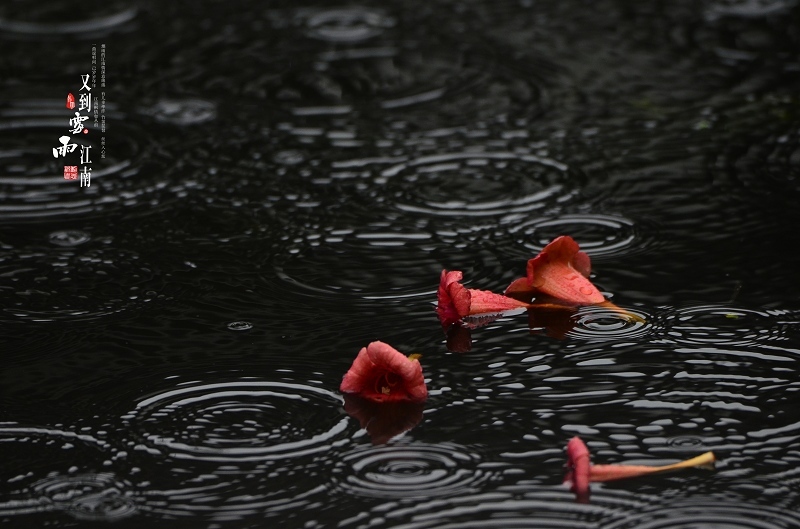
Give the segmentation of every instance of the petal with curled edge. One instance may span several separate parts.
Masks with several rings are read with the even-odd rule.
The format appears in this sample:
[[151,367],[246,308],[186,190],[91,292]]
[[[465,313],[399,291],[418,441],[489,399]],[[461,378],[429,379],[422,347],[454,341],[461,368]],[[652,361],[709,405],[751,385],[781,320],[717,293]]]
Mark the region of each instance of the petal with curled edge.
[[587,305],[601,303],[605,300],[604,296],[586,277],[591,269],[589,256],[580,250],[578,245],[570,236],[560,236],[547,245],[537,256],[529,260],[527,264],[527,278],[529,286],[538,291],[563,301],[578,305]]
[[443,326],[448,327],[453,324],[458,322],[463,317],[469,314],[470,300],[471,296],[467,289],[463,287],[460,283],[463,277],[462,272],[442,270],[440,278],[440,283],[437,293],[437,304],[436,311]]
[[[353,393],[374,401],[382,402],[391,401],[404,401],[421,402],[427,399],[427,390],[418,357],[409,358],[384,342],[376,341],[361,349],[348,372],[344,376],[339,389],[344,393]],[[395,382],[390,388],[382,383],[390,377]]]
[[437,313],[442,324],[446,328],[468,316],[479,314],[496,313],[528,307],[528,303],[503,295],[484,290],[470,289],[465,288],[461,283],[463,276],[462,272],[443,270],[440,277],[440,283],[437,293]]
[[469,289],[471,299],[469,315],[492,313],[496,313],[523,308],[527,308],[531,305],[513,298],[483,290]]
[[587,501],[590,491],[590,453],[584,442],[580,438],[576,436],[569,441],[567,447],[567,462],[568,472],[565,478],[565,483],[570,483],[571,489],[576,495],[580,501]]

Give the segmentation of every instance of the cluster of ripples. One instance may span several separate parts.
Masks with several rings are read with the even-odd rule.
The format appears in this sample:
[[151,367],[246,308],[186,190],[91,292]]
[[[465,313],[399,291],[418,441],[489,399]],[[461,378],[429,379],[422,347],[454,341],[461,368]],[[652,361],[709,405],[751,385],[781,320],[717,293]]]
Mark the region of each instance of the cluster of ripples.
[[[311,2],[244,2],[235,7],[215,1],[44,3],[10,0],[0,5],[0,46],[15,68],[0,80],[0,324],[6,362],[0,376],[0,526],[73,527],[109,522],[119,527],[181,527],[502,528],[551,527],[776,529],[800,526],[798,372],[800,345],[796,244],[800,171],[797,1],[712,0],[663,4],[495,2],[402,2],[324,5]],[[441,331],[433,306],[441,269],[463,270],[467,287],[501,292],[548,242],[563,233],[573,236],[593,260],[592,280],[613,304],[559,310],[533,309],[477,320],[455,340]],[[348,402],[336,389],[359,348],[378,338],[421,358],[430,398],[423,404],[380,411]],[[77,141],[108,157],[96,160],[88,189],[62,179],[62,163],[50,155],[69,118],[62,99],[90,64],[91,45],[108,43],[107,134],[92,130]],[[718,459],[716,471],[695,470],[592,486],[591,502],[581,505],[563,484],[565,442],[577,434],[588,443],[595,463],[665,464],[713,449]]]
[[482,469],[477,456],[449,443],[427,446],[416,444],[412,446],[397,445],[377,448],[361,448],[343,455],[339,471],[343,477],[334,487],[345,494],[390,499],[425,499],[437,496],[454,496],[480,490],[482,483],[492,478],[492,469]]
[[[237,381],[180,388],[139,402],[135,411],[124,418],[138,425],[144,446],[161,451],[170,457],[225,462],[267,461],[292,456],[311,454],[329,449],[329,442],[346,429],[346,422],[338,412],[340,397],[326,390],[312,386],[275,382],[255,382]],[[313,421],[315,428],[327,424],[323,431],[311,435],[300,425],[294,427],[278,419],[284,413],[303,417],[303,421]],[[319,413],[320,418],[308,417],[310,410]],[[169,426],[171,431],[159,432],[161,426]]]

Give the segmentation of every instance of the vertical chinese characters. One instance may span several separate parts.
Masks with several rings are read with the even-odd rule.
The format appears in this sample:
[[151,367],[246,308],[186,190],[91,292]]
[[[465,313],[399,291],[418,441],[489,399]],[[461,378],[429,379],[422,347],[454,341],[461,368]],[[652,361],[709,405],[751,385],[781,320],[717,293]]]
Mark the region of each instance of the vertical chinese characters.
[[101,120],[100,129],[102,134],[101,137],[101,159],[105,159],[106,155],[106,136],[105,138],[106,126],[105,112],[106,102],[106,44],[100,44],[100,85],[101,89],[100,94],[100,114]]
[[[87,166],[91,164],[88,153],[91,147],[87,145],[81,145],[81,152],[80,156],[81,170],[80,187],[89,187],[91,184],[91,167]],[[88,86],[90,74],[81,74],[82,86],[79,92],[79,101],[91,100],[91,87]],[[78,126],[71,132],[75,133],[79,132],[88,133],[88,129],[83,126],[82,122],[89,119],[88,116],[81,116],[79,112],[76,112],[76,120],[79,120]],[[85,110],[90,111],[89,104]]]
[[[80,180],[80,187],[90,187],[92,170],[91,144],[77,138],[87,138],[90,131],[90,116],[92,119],[91,126],[93,130],[102,130],[100,141],[101,158],[105,158],[105,44],[101,44],[100,59],[100,71],[102,91],[100,97],[93,93],[97,83],[98,61],[98,54],[97,45],[92,44],[91,53],[91,66],[90,73],[80,74],[81,84],[76,96],[72,91],[67,94],[65,107],[74,113],[67,120],[69,135],[59,136],[59,145],[52,148],[52,153],[55,159],[64,159],[63,176],[65,180]],[[73,157],[79,155],[78,165],[74,165]]]
[[[85,127],[84,122],[90,118],[80,112],[84,110],[89,111],[91,104],[91,87],[88,86],[90,74],[81,74],[82,85],[79,91],[78,109],[68,121],[68,132],[73,135],[80,134],[88,135],[89,129]],[[81,157],[80,162],[83,167],[81,175],[81,187],[88,187],[90,183],[91,168],[85,166],[92,163],[88,155],[89,146],[72,142],[72,137],[65,135],[59,138],[60,145],[52,149],[53,158],[65,158],[80,146]],[[65,165],[63,174],[65,180],[76,180],[78,168],[74,165]],[[75,110],[76,102],[74,95],[70,91],[66,99],[66,107],[71,110]],[[85,172],[86,178],[82,177]]]

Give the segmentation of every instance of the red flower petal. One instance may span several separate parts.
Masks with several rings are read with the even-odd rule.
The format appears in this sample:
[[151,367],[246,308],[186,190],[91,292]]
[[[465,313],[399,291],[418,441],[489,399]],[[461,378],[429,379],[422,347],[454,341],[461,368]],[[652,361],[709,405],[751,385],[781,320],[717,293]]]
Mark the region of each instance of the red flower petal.
[[589,493],[590,473],[590,454],[584,442],[578,437],[573,437],[567,445],[568,473],[564,480],[571,483],[571,490],[576,493],[579,501],[584,501],[588,500]]
[[515,280],[508,286],[504,292],[504,295],[513,297],[517,299],[529,299],[537,292],[529,285],[527,277],[523,277]]
[[[591,271],[591,261],[589,256],[584,252],[578,251],[572,259],[572,266],[582,275],[587,278],[589,278]],[[577,242],[576,245],[576,250],[578,247]],[[571,240],[571,238],[567,237]]]
[[443,270],[440,279],[440,284],[438,290],[438,296],[437,313],[443,326],[448,327],[467,316],[478,314],[494,313],[528,307],[528,304],[506,296],[493,293],[489,291],[465,288],[460,282],[463,277],[462,272]]
[[659,466],[627,465],[610,464],[604,465],[591,465],[590,460],[590,455],[587,447],[579,437],[573,437],[567,445],[568,471],[563,483],[570,483],[572,491],[576,493],[578,501],[584,503],[588,501],[590,490],[590,482],[602,482],[646,475],[656,473],[696,467],[712,468],[716,459],[713,452],[708,452],[681,462]]
[[601,303],[605,300],[603,296],[595,286],[585,276],[590,272],[590,258],[584,252],[580,252],[578,244],[569,236],[560,236],[547,245],[536,257],[528,261],[527,268],[527,277],[529,285],[539,291],[566,302],[582,305]]
[[437,313],[443,326],[448,327],[457,322],[463,317],[469,314],[470,301],[471,296],[468,290],[459,283],[463,277],[462,271],[451,271],[443,270],[441,274],[438,295]]
[[402,401],[423,402],[427,397],[427,390],[419,361],[410,359],[387,344],[376,340],[361,350],[348,371],[343,378],[340,388],[341,392],[358,394],[363,397],[377,402]]
[[469,309],[469,315],[501,312],[516,309],[529,307],[529,304],[506,296],[497,294],[484,290],[468,289],[471,296],[471,303]]

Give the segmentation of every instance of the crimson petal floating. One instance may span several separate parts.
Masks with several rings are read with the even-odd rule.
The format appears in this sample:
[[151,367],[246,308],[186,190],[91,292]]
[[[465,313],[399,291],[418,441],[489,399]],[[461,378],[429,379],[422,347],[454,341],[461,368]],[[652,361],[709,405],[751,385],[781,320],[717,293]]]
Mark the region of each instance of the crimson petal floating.
[[677,463],[658,466],[610,464],[598,465],[591,465],[590,460],[590,453],[584,442],[577,436],[569,441],[567,447],[567,473],[563,482],[569,483],[579,502],[586,503],[589,497],[591,482],[604,482],[647,475],[655,473],[696,467],[711,468],[716,460],[713,452],[707,452],[693,458]]
[[473,289],[468,289],[459,282],[463,279],[462,271],[451,271],[443,270],[441,274],[438,295],[437,313],[442,324],[446,328],[453,324],[460,322],[464,317],[480,314],[489,314],[524,308],[528,308],[531,304],[502,295],[483,290]]
[[543,293],[563,302],[579,305],[589,305],[605,302],[604,296],[588,279],[591,269],[591,262],[589,256],[580,250],[576,241],[570,236],[562,235],[552,241],[535,257],[527,262],[527,277],[514,280],[505,291],[506,295],[519,295]]
[[361,349],[348,372],[344,376],[339,389],[344,393],[357,394],[364,398],[377,402],[395,402],[400,401],[423,402],[427,397],[427,390],[417,354],[407,357],[386,343],[376,341]]

